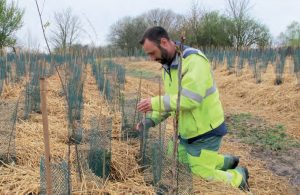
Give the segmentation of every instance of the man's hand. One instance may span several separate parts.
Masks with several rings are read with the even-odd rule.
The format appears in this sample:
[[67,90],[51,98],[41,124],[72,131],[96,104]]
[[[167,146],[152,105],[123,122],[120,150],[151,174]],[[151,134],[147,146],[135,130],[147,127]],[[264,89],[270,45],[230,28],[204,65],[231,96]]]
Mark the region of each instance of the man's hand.
[[154,122],[150,119],[147,119],[143,120],[137,123],[135,128],[136,128],[135,130],[139,131],[143,131],[145,127],[147,129],[148,129],[155,126]]
[[144,99],[140,101],[137,105],[138,112],[139,111],[143,113],[145,113],[151,111],[152,111],[151,98],[146,98],[148,99]]
[[143,126],[142,121],[141,121],[137,123],[135,129],[136,131],[140,131],[143,130]]

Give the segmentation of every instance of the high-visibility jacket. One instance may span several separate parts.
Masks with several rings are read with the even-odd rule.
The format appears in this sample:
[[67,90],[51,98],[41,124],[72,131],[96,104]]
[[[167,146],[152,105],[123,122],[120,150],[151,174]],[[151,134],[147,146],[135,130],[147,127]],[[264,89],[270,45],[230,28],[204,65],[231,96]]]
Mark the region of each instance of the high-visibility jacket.
[[[179,122],[178,121],[179,129],[179,134],[182,139],[191,139],[207,134],[211,131],[213,131],[224,124],[224,112],[219,97],[219,93],[216,86],[209,61],[201,51],[190,47],[184,46],[182,65],[182,79],[181,83],[182,87],[181,96]],[[168,71],[168,65],[163,65],[164,69],[162,71],[162,77],[164,84],[165,95],[161,96],[152,97],[151,101],[153,112],[148,116],[156,125],[167,116],[166,114],[160,118],[158,113],[168,113],[174,115],[177,106],[178,86],[178,69],[180,58],[177,53]]]

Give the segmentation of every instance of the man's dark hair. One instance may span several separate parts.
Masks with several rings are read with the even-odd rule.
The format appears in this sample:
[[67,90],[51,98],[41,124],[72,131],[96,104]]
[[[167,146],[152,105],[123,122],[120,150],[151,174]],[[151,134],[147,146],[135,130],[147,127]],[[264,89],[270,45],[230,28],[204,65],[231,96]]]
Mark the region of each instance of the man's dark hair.
[[138,42],[142,45],[143,45],[146,39],[155,43],[158,45],[160,44],[161,38],[167,38],[165,39],[170,40],[169,36],[166,30],[163,28],[159,26],[153,26],[155,27],[148,28],[144,33],[142,39]]

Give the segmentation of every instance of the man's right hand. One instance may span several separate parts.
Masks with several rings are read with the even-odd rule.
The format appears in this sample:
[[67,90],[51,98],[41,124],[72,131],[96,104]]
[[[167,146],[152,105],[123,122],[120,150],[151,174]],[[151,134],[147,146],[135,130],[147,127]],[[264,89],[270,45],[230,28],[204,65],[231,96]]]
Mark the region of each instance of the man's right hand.
[[142,131],[144,130],[144,126],[145,124],[145,128],[148,129],[155,126],[154,122],[150,119],[147,119],[143,120],[136,124],[136,130],[138,131]]
[[137,123],[135,128],[137,128],[134,130],[139,131],[143,130],[143,125],[141,120],[139,123]]

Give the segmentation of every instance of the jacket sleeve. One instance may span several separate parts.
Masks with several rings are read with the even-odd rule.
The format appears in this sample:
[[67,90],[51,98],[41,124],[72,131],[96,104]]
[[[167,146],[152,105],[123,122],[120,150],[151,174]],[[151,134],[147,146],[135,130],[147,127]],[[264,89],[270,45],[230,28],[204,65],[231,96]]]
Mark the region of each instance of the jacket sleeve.
[[147,113],[146,119],[151,119],[154,124],[154,126],[158,125],[161,122],[167,119],[171,114],[172,113],[165,112],[161,113],[161,116],[159,116],[159,112],[155,111],[151,111],[153,112]]
[[[208,94],[209,90],[213,90],[214,85],[211,71],[209,62],[204,58],[196,54],[194,54],[187,57],[184,62],[187,66],[182,68],[182,86],[180,108],[182,110],[191,110],[200,105],[203,100]],[[161,98],[161,111],[166,112],[175,111],[177,102],[177,93],[172,95],[166,94],[163,96],[158,96],[151,98],[151,102],[153,111],[159,111],[159,98]]]

